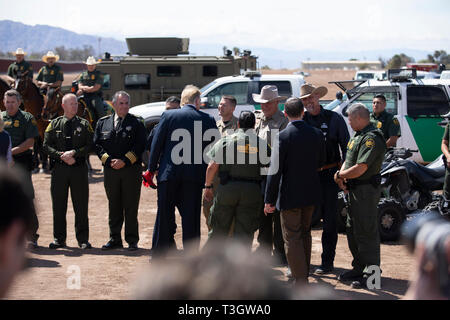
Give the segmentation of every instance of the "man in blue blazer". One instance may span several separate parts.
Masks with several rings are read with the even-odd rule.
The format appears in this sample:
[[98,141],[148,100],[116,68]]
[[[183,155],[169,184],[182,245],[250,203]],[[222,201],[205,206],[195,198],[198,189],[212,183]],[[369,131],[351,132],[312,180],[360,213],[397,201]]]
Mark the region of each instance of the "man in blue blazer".
[[189,85],[184,88],[181,98],[182,109],[178,110],[168,110],[164,112],[155,133],[150,150],[149,169],[152,176],[157,171],[158,210],[154,230],[152,245],[152,255],[158,255],[173,244],[173,229],[175,205],[178,209],[182,218],[183,244],[184,250],[189,243],[198,249],[200,241],[200,221],[202,190],[204,186],[206,170],[209,159],[205,162],[203,155],[207,146],[221,137],[217,129],[216,122],[212,116],[200,111],[200,92],[197,87]]
[[265,214],[272,213],[277,208],[281,213],[281,223],[287,260],[297,285],[307,284],[311,254],[311,219],[314,208],[321,200],[321,192],[318,171],[325,159],[325,146],[322,133],[302,120],[304,109],[301,100],[297,98],[289,98],[285,105],[285,114],[290,122],[286,128],[279,133],[279,148],[272,151],[271,165],[267,182],[265,197]]

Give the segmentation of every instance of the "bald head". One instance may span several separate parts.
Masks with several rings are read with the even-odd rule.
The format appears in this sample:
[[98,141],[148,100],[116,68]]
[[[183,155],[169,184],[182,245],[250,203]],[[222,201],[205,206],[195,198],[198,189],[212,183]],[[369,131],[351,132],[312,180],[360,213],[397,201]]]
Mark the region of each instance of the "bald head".
[[64,96],[62,100],[62,105],[64,112],[64,116],[68,118],[69,119],[73,118],[77,113],[78,109],[78,103],[77,98],[74,94],[70,93],[65,95]]

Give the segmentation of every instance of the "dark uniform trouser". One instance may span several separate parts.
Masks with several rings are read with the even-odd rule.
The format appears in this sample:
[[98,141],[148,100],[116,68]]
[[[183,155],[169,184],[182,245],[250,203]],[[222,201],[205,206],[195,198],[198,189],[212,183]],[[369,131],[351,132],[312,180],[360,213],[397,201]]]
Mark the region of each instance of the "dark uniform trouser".
[[[14,159],[15,163],[15,168],[19,170],[21,175],[23,178],[23,184],[26,194],[32,199],[34,204],[35,194],[34,189],[32,181],[32,174],[30,170],[31,169],[28,164],[23,164]],[[29,233],[28,239],[32,241],[37,241],[39,237],[37,233],[38,227],[39,229],[39,224],[38,219],[36,213],[34,213],[31,219],[31,223]]]
[[234,238],[242,242],[246,246],[251,250],[254,234],[258,227],[259,223],[259,214],[263,204],[260,185],[252,182],[230,182],[225,185],[218,184],[218,186],[209,218],[209,224],[211,227],[209,234],[208,243],[217,238],[223,238],[228,236],[234,217],[235,219]]
[[53,210],[53,220],[54,238],[64,244],[66,240],[66,234],[67,228],[66,219],[68,196],[68,190],[70,190],[75,217],[75,227],[76,237],[79,244],[87,242],[89,238],[88,207],[89,192],[88,175],[88,169],[86,164],[75,166],[71,166],[63,164],[57,163],[52,171],[51,182],[51,191]]
[[95,112],[94,117],[96,117],[95,120],[97,120],[103,117],[107,114],[104,107],[102,98],[97,94],[90,95],[86,94],[85,95],[86,101],[92,112]]
[[445,172],[445,179],[444,183],[443,192],[444,197],[448,200],[450,200],[450,174],[449,169],[446,169]]
[[134,164],[134,165],[117,170],[107,167],[104,168],[104,185],[109,203],[109,217],[110,239],[116,242],[122,242],[121,235],[121,230],[125,219],[125,241],[130,244],[137,244],[139,240],[138,227],[138,211],[141,187],[141,164]]
[[182,219],[182,226],[183,248],[185,249],[191,245],[194,249],[198,249],[200,244],[200,219],[203,183],[180,180],[159,181],[157,190],[158,194],[158,208],[152,244],[152,251],[154,254],[159,253],[169,248],[172,244],[173,235],[174,215],[175,206],[177,207]]
[[310,266],[312,242],[311,231],[311,225],[312,215],[314,211],[314,206],[308,206],[299,208],[281,211],[281,221],[286,252],[287,260],[294,278],[302,282],[307,282]]
[[333,178],[334,174],[338,168],[334,168],[320,173],[321,178],[322,200],[320,209],[322,213],[323,223],[322,240],[322,266],[327,267],[333,267],[334,263],[335,253],[338,238],[337,227],[337,206],[339,189]]
[[366,267],[373,265],[380,266],[380,239],[378,227],[378,213],[377,206],[380,196],[380,187],[374,188],[372,185],[366,184],[357,186],[349,191],[349,207],[347,221],[347,237],[349,248],[353,257],[352,265],[355,270],[363,272]]

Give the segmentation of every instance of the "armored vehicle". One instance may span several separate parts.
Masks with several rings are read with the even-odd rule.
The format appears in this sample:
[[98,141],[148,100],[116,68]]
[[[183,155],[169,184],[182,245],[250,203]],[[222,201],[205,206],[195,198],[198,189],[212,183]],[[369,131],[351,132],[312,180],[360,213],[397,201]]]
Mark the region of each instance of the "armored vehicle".
[[202,87],[218,77],[237,75],[248,69],[256,70],[257,57],[251,55],[250,51],[244,51],[240,56],[233,56],[231,51],[227,50],[224,56],[188,56],[189,38],[127,38],[126,41],[129,49],[128,56],[118,57],[111,57],[107,52],[96,68],[104,74],[103,99],[110,100],[116,91],[125,90],[131,95],[131,105],[139,105],[156,101],[162,101],[172,95],[180,95],[185,85],[192,84]]

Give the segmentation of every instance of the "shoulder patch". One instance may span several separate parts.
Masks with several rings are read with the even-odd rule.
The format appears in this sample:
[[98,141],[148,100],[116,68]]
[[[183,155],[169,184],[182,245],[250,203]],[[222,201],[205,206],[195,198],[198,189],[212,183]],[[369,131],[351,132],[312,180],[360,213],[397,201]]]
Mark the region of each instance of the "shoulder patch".
[[375,144],[375,140],[372,138],[370,138],[366,140],[365,145],[368,148],[372,148]]

